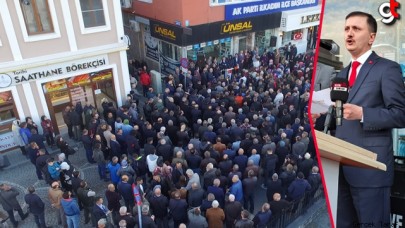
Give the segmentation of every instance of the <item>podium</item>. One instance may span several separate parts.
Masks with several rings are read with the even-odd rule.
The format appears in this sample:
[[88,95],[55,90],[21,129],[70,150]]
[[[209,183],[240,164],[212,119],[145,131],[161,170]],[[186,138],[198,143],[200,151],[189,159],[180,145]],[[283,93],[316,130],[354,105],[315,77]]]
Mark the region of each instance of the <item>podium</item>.
[[341,164],[363,168],[378,169],[386,172],[386,165],[377,161],[377,154],[364,149],[337,138],[315,130],[316,139],[321,159],[324,178],[326,185],[333,221],[335,228],[336,226],[337,198],[338,194],[339,168],[340,163]]

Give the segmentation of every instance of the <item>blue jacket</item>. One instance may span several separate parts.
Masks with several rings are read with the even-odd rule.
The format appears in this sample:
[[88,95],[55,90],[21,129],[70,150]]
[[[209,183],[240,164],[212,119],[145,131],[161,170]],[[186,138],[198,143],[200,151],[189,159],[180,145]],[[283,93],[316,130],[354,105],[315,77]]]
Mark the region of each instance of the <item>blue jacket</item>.
[[288,188],[288,196],[291,200],[295,200],[299,199],[303,197],[306,191],[310,191],[311,189],[311,187],[307,180],[303,179],[297,179],[293,181]]
[[60,171],[59,173],[60,167],[60,166],[57,162],[53,162],[55,163],[51,166],[48,165],[48,172],[49,172],[52,179],[59,179]]
[[233,184],[230,189],[229,192],[235,196],[235,200],[241,202],[239,203],[243,203],[243,193],[242,182],[239,180]]
[[263,228],[267,227],[268,222],[269,222],[272,215],[272,214],[271,210],[269,210],[265,212],[261,211],[259,211],[256,215],[253,220],[255,227],[259,228]]
[[61,200],[61,204],[66,215],[67,216],[80,215],[80,210],[78,205],[75,199],[71,198],[69,199],[63,199]]
[[19,131],[21,137],[26,145],[29,144],[29,140],[31,137],[31,133],[29,129],[27,128],[20,128]]
[[117,187],[119,192],[125,201],[134,201],[134,197],[132,188],[131,184],[122,182],[119,182]]
[[117,184],[120,180],[120,176],[118,176],[117,172],[120,168],[121,167],[119,163],[116,163],[115,165],[111,162],[110,162],[107,167],[108,168],[110,172],[110,176],[111,180],[114,184]]

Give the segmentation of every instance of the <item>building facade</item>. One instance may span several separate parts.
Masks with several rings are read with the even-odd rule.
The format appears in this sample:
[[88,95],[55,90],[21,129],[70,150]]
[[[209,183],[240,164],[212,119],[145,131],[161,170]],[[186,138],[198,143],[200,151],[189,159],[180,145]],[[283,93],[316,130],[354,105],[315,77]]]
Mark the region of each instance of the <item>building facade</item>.
[[43,114],[51,119],[57,134],[64,126],[62,111],[67,105],[74,105],[80,101],[82,105],[89,104],[101,111],[101,100],[105,98],[116,106],[121,106],[130,88],[126,51],[128,47],[127,39],[124,34],[122,19],[121,6],[120,1],[93,0],[0,0],[0,139],[1,143],[0,151],[14,147],[11,135],[11,122],[17,118],[24,122],[26,117],[31,117],[38,126],[41,134],[40,119]]
[[220,0],[173,0],[169,1],[161,0],[121,0],[123,11],[123,20],[125,31],[131,38],[131,42],[139,44],[129,51],[130,57],[147,62],[151,69],[159,69],[164,76],[173,73],[175,68],[180,66],[187,67],[187,61],[202,61],[210,56],[219,58],[235,54],[242,50],[251,50],[257,47],[260,54],[266,49],[271,50],[289,43],[297,44],[298,51],[305,52],[307,39],[315,44],[321,6],[319,0],[295,1],[285,1],[263,0],[259,1],[239,0],[234,1]]

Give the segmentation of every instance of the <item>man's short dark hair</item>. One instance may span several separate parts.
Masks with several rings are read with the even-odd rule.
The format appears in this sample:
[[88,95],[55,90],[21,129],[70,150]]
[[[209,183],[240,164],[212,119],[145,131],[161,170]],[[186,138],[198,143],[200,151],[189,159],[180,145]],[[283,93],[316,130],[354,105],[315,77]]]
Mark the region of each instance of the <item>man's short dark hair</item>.
[[367,23],[369,27],[370,32],[375,33],[377,32],[377,23],[375,18],[370,14],[363,12],[359,11],[355,11],[348,14],[345,19],[347,20],[349,18],[355,16],[362,16],[367,18]]
[[28,188],[28,192],[31,193],[31,194],[35,192],[35,188],[33,186],[29,186]]

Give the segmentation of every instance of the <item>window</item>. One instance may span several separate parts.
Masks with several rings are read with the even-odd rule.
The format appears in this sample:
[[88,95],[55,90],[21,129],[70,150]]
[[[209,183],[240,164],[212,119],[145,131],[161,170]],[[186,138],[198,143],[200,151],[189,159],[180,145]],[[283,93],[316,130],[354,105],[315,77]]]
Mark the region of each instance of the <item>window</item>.
[[7,91],[3,92],[0,92],[0,134],[4,132],[5,131],[9,131],[12,121],[19,117],[15,106],[15,105],[13,97],[11,91]]
[[102,0],[80,0],[80,4],[83,18],[84,27],[87,28],[93,27],[104,26],[106,25],[106,21],[105,21],[103,5]]
[[148,3],[152,3],[154,1],[152,0],[139,0],[139,1]]
[[210,1],[210,5],[212,6],[221,5],[225,5],[236,4],[248,2],[263,1],[261,0],[208,0]]
[[78,12],[79,21],[82,33],[83,34],[107,31],[111,29],[110,25],[108,9],[107,0],[76,0],[76,4]]
[[180,50],[178,46],[172,45],[172,44],[161,41],[161,51],[163,56],[168,57],[174,60],[179,60],[180,58],[179,59],[180,54]]
[[50,33],[54,32],[53,24],[50,13],[48,1],[46,0],[21,0],[20,3],[28,35],[33,35],[37,34]]
[[131,8],[132,6],[132,0],[121,0],[121,7],[124,8]]

